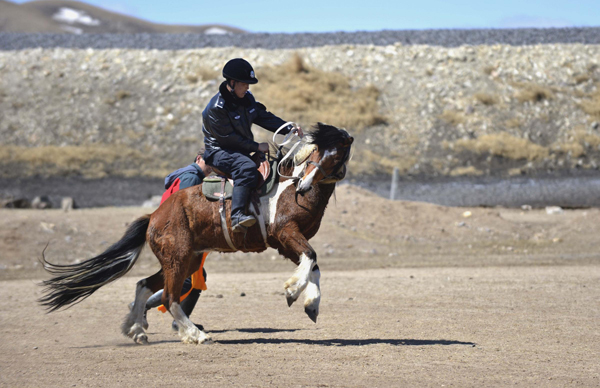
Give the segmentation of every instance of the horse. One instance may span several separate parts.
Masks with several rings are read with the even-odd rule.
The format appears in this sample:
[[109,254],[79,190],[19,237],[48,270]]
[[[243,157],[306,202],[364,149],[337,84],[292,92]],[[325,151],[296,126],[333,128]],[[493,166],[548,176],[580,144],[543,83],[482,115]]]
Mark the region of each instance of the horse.
[[[316,324],[321,299],[320,284],[320,271],[317,261],[317,254],[308,242],[318,231],[328,202],[338,182],[345,177],[347,164],[350,158],[353,139],[346,130],[319,122],[302,140],[304,144],[293,157],[280,152],[279,179],[269,194],[260,198],[260,204],[253,202],[249,207],[254,214],[261,215],[258,222],[243,233],[231,233],[230,221],[222,227],[219,202],[210,202],[202,193],[200,184],[172,194],[154,213],[142,216],[130,224],[123,237],[100,255],[76,264],[62,265],[49,263],[42,252],[42,263],[47,271],[55,276],[42,282],[45,295],[38,301],[50,312],[81,302],[101,287],[125,275],[132,268],[146,242],[161,263],[161,270],[137,283],[134,304],[121,326],[122,332],[136,343],[148,344],[146,330],[148,326],[143,314],[147,299],[156,291],[164,289],[162,302],[177,323],[181,340],[185,343],[211,343],[212,339],[190,321],[180,308],[180,294],[184,280],[199,269],[203,252],[261,252],[271,247],[298,266],[284,285],[288,306],[292,305],[304,291],[304,311]],[[230,215],[230,203],[226,202],[223,209]]]

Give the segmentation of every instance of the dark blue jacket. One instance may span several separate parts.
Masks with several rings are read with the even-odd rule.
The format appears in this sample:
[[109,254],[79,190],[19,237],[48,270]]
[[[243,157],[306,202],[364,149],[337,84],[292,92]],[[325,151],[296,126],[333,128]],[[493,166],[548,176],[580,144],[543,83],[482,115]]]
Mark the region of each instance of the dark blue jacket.
[[[286,122],[265,109],[264,105],[256,101],[253,95],[248,91],[243,99],[236,98],[227,88],[225,81],[220,86],[219,91],[210,101],[202,114],[203,120],[203,131],[205,146],[204,158],[208,160],[214,152],[222,149],[239,152],[247,155],[258,150],[258,143],[254,141],[251,126],[254,123],[272,132],[276,130]],[[292,127],[291,125],[279,133],[287,134]]]
[[179,178],[180,182],[179,189],[181,190],[193,186],[201,184],[205,176],[202,170],[196,163],[192,163],[192,164],[177,170],[168,175],[165,179],[165,189],[169,189],[176,179]]

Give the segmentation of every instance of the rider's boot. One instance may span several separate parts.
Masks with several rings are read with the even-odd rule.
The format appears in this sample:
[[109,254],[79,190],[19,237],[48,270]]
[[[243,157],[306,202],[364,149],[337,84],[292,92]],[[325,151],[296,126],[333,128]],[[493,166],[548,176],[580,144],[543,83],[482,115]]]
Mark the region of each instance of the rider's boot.
[[232,227],[234,232],[242,232],[246,230],[246,228],[255,224],[256,220],[254,216],[245,214],[245,209],[249,199],[252,189],[248,187],[240,186],[234,186],[233,191],[231,218]]

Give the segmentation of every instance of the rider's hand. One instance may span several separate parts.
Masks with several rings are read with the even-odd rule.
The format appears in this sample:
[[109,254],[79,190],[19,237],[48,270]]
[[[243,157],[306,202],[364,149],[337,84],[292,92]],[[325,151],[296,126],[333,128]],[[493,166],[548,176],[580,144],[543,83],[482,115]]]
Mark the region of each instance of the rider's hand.
[[295,132],[296,132],[298,136],[302,138],[304,135],[302,128],[298,125],[296,128]]
[[258,150],[259,151],[265,153],[267,153],[269,150],[269,144],[266,142],[261,142],[263,143],[259,143]]

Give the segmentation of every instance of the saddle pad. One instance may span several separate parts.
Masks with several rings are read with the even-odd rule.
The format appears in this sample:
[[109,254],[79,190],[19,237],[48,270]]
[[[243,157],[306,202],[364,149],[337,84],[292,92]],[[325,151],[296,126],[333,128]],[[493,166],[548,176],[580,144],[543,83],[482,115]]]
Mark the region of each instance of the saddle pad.
[[[210,200],[219,200],[221,193],[221,179],[217,177],[207,177],[203,179],[202,189],[203,195]],[[225,199],[232,199],[233,187],[227,179],[225,186]]]
[[[208,199],[214,201],[219,200],[221,192],[221,178],[212,176],[204,178],[202,188],[203,195]],[[277,162],[273,161],[271,164],[270,173],[265,183],[257,189],[259,196],[267,195],[273,188],[277,180]],[[225,199],[232,199],[233,187],[228,179],[225,186]]]

